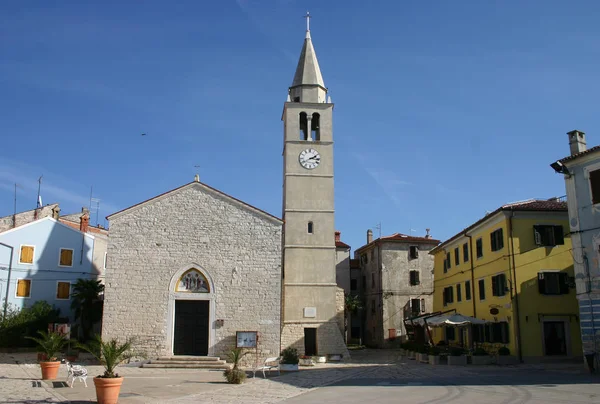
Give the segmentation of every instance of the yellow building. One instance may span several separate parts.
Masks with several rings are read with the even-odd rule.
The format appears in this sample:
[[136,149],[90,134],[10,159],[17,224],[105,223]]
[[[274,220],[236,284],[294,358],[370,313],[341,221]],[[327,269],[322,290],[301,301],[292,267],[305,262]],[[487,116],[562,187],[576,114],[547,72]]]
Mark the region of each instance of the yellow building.
[[451,345],[480,346],[494,354],[500,346],[509,347],[510,353],[527,362],[582,356],[578,309],[574,284],[573,259],[566,201],[552,200],[532,200],[504,205],[439,245],[430,252],[434,257],[434,311],[443,312],[454,310],[458,313],[487,321],[485,326],[433,328],[432,335],[435,343],[445,339]]

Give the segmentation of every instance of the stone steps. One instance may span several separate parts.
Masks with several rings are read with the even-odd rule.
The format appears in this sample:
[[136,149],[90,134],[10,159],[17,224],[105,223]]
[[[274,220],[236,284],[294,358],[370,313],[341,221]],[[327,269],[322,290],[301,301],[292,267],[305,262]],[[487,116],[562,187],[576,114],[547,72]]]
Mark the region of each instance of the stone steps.
[[223,370],[231,368],[231,364],[227,364],[225,360],[222,360],[218,357],[190,356],[175,356],[173,357],[162,357],[152,360],[148,363],[141,365],[145,368],[181,368],[204,369],[210,369]]

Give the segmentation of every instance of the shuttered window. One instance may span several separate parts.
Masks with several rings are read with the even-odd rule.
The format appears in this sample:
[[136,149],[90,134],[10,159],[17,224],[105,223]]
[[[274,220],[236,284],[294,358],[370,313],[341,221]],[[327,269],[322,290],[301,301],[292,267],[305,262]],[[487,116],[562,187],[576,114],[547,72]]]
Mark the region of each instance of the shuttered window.
[[58,282],[57,285],[57,291],[56,298],[59,299],[69,299],[70,295],[70,282]]
[[444,306],[450,303],[453,303],[454,300],[453,295],[453,287],[451,286],[444,288],[443,293],[443,302]]
[[471,300],[471,283],[470,281],[466,281],[465,284],[465,300]]
[[59,265],[62,266],[66,266],[71,267],[73,264],[73,250],[71,249],[60,249],[60,260]]
[[462,300],[462,295],[461,284],[457,284],[456,287],[457,302],[461,302]]
[[592,200],[593,204],[595,204],[600,203],[600,170],[596,170],[589,173],[589,177],[591,190],[592,194]]
[[558,225],[537,225],[533,226],[534,232],[534,240],[536,245],[543,246],[549,246],[564,245],[564,237],[563,230],[562,226]]
[[502,228],[500,228],[491,233],[490,236],[491,250],[493,251],[497,251],[503,248],[504,247],[503,240],[503,232]]
[[33,246],[21,246],[20,257],[20,263],[33,264],[34,248]]
[[492,276],[492,288],[493,296],[505,296],[506,294],[507,285],[506,276],[505,274],[498,274],[500,275]]
[[460,263],[459,249],[458,247],[454,249],[455,263],[455,264],[457,267]]
[[18,279],[17,282],[17,287],[16,296],[19,297],[30,297],[31,289],[31,280],[27,279]]
[[483,257],[483,248],[482,239],[480,238],[479,237],[476,241],[476,254],[477,258],[479,258]]
[[467,243],[464,243],[463,246],[463,260],[464,262],[468,262],[469,260],[469,248]]
[[410,285],[413,286],[418,285],[420,284],[420,280],[419,271],[415,270],[411,270],[409,273],[410,275]]
[[549,295],[554,295],[569,294],[569,277],[567,273],[561,272],[538,272],[538,288],[540,294]]

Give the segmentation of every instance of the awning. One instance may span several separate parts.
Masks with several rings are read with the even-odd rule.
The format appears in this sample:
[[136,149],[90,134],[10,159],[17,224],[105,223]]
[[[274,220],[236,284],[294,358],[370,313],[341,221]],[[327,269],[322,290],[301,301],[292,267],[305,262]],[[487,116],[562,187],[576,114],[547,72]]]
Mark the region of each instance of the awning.
[[470,324],[474,324],[478,325],[487,323],[483,320],[472,317],[459,314],[445,314],[443,315],[439,315],[428,318],[420,318],[413,321],[415,324],[424,325],[426,320],[428,326],[434,327],[438,327],[448,325],[461,326]]

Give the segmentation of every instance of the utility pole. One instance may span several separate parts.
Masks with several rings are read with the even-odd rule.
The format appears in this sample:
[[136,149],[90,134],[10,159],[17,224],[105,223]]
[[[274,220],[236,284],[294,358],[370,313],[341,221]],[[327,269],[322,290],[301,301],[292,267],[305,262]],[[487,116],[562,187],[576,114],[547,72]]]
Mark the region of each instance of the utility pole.
[[14,247],[4,243],[0,242],[0,245],[6,247],[10,249],[10,255],[8,267],[8,271],[7,282],[5,299],[3,313],[2,322],[6,319],[7,310],[8,306],[8,300],[10,284],[12,268],[13,256],[14,251]]

